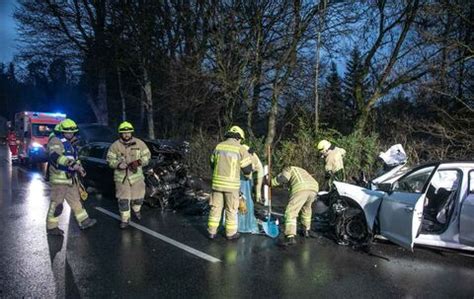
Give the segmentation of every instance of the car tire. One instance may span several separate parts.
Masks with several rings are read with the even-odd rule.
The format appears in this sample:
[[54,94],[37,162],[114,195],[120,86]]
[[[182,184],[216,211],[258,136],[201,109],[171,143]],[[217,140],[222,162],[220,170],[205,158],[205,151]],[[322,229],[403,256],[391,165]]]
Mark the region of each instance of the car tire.
[[335,230],[337,242],[344,245],[367,245],[372,238],[367,226],[364,214],[362,210],[355,208],[348,208],[337,217]]

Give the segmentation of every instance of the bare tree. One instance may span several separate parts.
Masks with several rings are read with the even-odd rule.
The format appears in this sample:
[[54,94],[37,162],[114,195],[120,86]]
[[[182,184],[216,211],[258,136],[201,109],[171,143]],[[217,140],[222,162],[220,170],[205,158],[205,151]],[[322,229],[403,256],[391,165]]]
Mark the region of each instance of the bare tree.
[[35,0],[31,1],[21,0],[14,16],[20,22],[19,31],[23,41],[27,47],[23,52],[24,57],[31,58],[49,56],[60,56],[70,58],[71,56],[80,61],[85,61],[85,70],[91,78],[90,83],[94,82],[94,88],[91,88],[87,98],[90,105],[93,110],[98,122],[104,124],[108,124],[107,87],[107,57],[106,30],[108,14],[108,0],[85,1],[75,0],[69,1]]

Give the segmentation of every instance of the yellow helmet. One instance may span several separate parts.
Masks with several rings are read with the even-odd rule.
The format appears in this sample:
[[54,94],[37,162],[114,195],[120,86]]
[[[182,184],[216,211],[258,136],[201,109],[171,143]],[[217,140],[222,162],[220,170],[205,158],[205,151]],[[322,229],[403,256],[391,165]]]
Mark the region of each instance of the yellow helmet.
[[[79,130],[76,123],[73,120],[69,119],[64,119],[59,125],[58,130],[59,132],[66,133],[75,133],[79,131]],[[56,127],[55,128],[56,130]]]
[[243,140],[245,139],[245,135],[243,130],[238,126],[232,126],[229,130],[228,132],[232,133],[236,133],[239,134],[241,139]]
[[119,125],[118,130],[119,133],[130,133],[134,132],[134,128],[132,124],[126,121],[124,121]]
[[327,151],[331,147],[331,143],[329,141],[325,140],[321,140],[317,145],[317,147],[318,151],[323,152]]

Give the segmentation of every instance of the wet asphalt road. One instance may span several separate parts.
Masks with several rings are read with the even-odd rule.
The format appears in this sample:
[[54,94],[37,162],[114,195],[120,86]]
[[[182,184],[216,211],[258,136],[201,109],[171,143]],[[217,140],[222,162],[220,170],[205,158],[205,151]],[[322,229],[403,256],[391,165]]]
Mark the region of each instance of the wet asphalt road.
[[[48,237],[44,229],[48,203],[49,188],[39,172],[9,164],[6,147],[0,146],[0,298],[36,298],[157,297],[249,298],[348,297],[378,298],[401,297],[453,297],[474,298],[474,257],[417,247],[414,254],[388,242],[377,242],[372,248],[372,255],[337,245],[325,237],[299,241],[297,246],[287,249],[278,248],[273,240],[261,235],[246,235],[235,241],[225,241],[223,237],[213,242],[206,238],[206,217],[190,216],[144,207],[141,224],[148,233],[133,227],[123,231],[119,229],[117,220],[97,209],[98,207],[115,214],[119,213],[114,200],[108,198],[92,197],[86,204],[90,216],[98,220],[98,224],[89,230],[81,232],[67,207],[60,218],[60,225],[65,231],[65,237]],[[200,252],[202,256],[193,254],[163,240],[163,235]],[[159,239],[149,233],[159,233]],[[206,253],[211,260],[202,258]],[[220,260],[213,263],[212,258]]]

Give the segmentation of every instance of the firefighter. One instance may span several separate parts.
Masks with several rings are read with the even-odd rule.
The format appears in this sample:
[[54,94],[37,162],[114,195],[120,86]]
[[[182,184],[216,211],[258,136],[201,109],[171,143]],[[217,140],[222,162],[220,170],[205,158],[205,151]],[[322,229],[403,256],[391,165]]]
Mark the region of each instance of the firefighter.
[[329,191],[333,189],[333,181],[345,181],[345,173],[344,168],[343,159],[346,153],[344,149],[336,147],[326,140],[321,140],[317,145],[317,149],[322,155],[325,159],[325,165],[326,177],[328,184]]
[[61,133],[50,138],[47,146],[49,158],[49,180],[51,184],[51,199],[47,217],[47,233],[51,235],[63,235],[64,232],[58,227],[59,217],[62,212],[64,199],[65,199],[71,208],[78,223],[81,229],[86,229],[96,224],[96,220],[89,217],[81,202],[80,198],[78,176],[84,177],[86,173],[78,159],[78,155],[77,148],[70,142],[78,131],[76,123],[70,119],[65,119],[60,124],[58,130]]
[[261,193],[262,187],[264,174],[263,171],[263,166],[261,161],[257,155],[254,149],[246,145],[244,145],[251,157],[252,163],[252,184],[254,200],[259,203],[263,203],[263,198],[262,200]]
[[315,200],[319,187],[318,182],[305,170],[301,168],[293,166],[288,166],[283,169],[282,172],[271,180],[271,186],[288,185],[290,192],[290,196],[288,204],[285,211],[285,228],[284,232],[285,238],[280,241],[280,245],[287,246],[296,244],[295,238],[297,230],[297,218],[301,211],[301,223],[303,227],[302,234],[305,238],[310,237],[310,230],[312,214],[312,204]]
[[48,141],[52,139],[55,135],[56,136],[60,135],[60,130],[59,132],[60,127],[60,123],[58,124],[56,124],[53,130],[54,131],[50,133]]
[[11,128],[8,133],[6,138],[10,151],[12,160],[16,160],[18,157],[18,146],[19,142],[17,138],[16,134]]
[[240,177],[241,169],[244,175],[249,176],[252,171],[252,163],[251,158],[247,150],[240,142],[246,138],[244,132],[239,126],[232,126],[225,135],[225,140],[216,146],[211,156],[212,182],[212,193],[210,201],[210,211],[208,221],[208,231],[210,239],[215,239],[221,218],[223,208],[225,208],[225,233],[228,240],[239,238],[240,234],[237,232],[238,226],[238,216],[240,181]]
[[120,228],[125,229],[129,224],[131,214],[130,207],[131,207],[137,220],[141,220],[141,215],[140,211],[143,204],[145,193],[145,178],[143,172],[143,167],[149,163],[151,156],[150,150],[143,141],[133,136],[134,129],[131,123],[125,121],[118,126],[119,139],[112,144],[109,149],[106,158],[109,166],[114,170],[114,178],[116,190],[116,196],[118,203],[121,219]]

